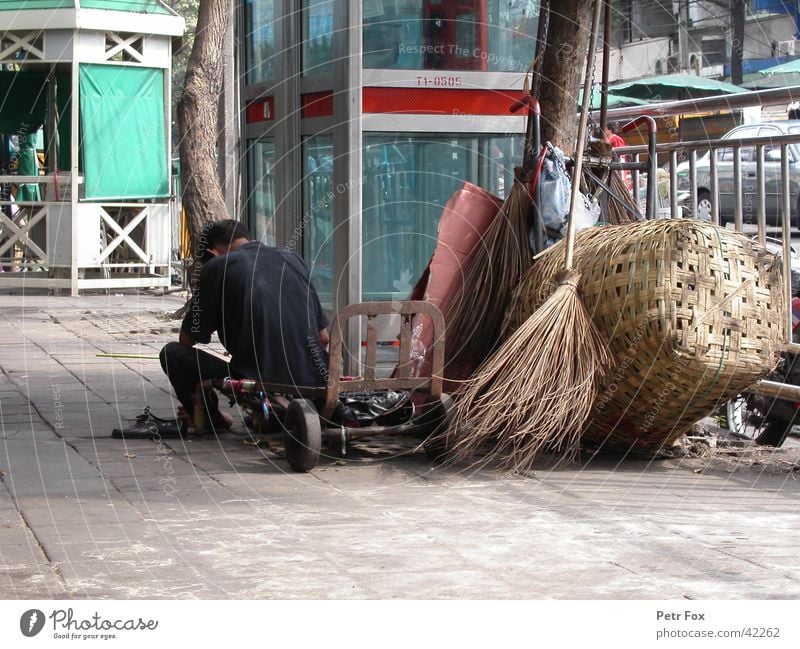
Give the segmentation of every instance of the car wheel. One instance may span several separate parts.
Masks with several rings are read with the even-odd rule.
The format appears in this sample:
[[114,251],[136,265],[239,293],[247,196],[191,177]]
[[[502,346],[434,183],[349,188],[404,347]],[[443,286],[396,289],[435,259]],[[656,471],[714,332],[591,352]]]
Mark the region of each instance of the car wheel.
[[697,206],[694,214],[694,218],[705,221],[711,221],[712,208],[710,191],[702,189],[698,191],[697,198]]
[[761,398],[751,394],[745,393],[736,396],[726,404],[727,429],[737,437],[747,440],[751,440],[759,445],[766,445],[780,447],[783,443],[792,427],[792,422],[787,422],[774,415],[770,406],[774,401],[767,398]]
[[795,211],[790,221],[790,233],[793,227],[796,233],[800,233],[800,196],[799,194],[796,203]]

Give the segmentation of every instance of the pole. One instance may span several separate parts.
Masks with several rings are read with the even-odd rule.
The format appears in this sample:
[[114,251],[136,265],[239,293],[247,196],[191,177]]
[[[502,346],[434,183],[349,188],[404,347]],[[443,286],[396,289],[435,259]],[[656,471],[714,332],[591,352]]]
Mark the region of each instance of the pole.
[[580,185],[586,139],[586,134],[589,112],[590,94],[593,68],[601,10],[605,0],[595,0],[583,90],[581,112],[578,130],[575,163],[573,169],[566,249],[565,268],[571,271],[573,262],[575,237],[576,232],[574,215],[579,201]]
[[605,137],[606,130],[608,123],[607,115],[608,109],[608,92],[609,80],[611,33],[612,29],[612,15],[611,0],[604,0],[605,7],[604,16],[603,58],[602,67],[600,124],[601,137]]

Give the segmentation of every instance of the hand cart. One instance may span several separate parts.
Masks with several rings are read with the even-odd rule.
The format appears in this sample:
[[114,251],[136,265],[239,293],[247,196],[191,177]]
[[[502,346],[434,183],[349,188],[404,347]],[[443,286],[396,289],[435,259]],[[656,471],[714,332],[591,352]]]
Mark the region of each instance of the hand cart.
[[[425,301],[361,302],[340,310],[331,327],[327,387],[309,387],[264,383],[258,381],[230,379],[203,381],[202,389],[214,388],[244,408],[252,417],[254,431],[258,434],[284,431],[286,457],[291,468],[299,473],[312,470],[318,464],[324,441],[329,449],[337,449],[343,456],[350,441],[377,435],[414,435],[424,439],[422,446],[431,459],[438,459],[444,452],[439,431],[443,432],[450,421],[453,402],[449,395],[442,393],[445,327],[444,319],[437,306]],[[336,412],[343,397],[352,393],[390,391],[407,391],[412,394],[413,414],[406,423],[391,425],[348,426],[336,422]],[[343,324],[352,318],[367,318],[364,377],[341,377],[343,356]],[[399,349],[399,362],[390,378],[376,378],[378,340],[378,316],[394,314],[400,318]],[[426,352],[432,359],[432,375],[427,377],[414,376],[414,368],[420,364],[412,355],[413,327],[417,318],[428,318],[432,324],[433,342]],[[195,407],[196,413],[205,409]]]

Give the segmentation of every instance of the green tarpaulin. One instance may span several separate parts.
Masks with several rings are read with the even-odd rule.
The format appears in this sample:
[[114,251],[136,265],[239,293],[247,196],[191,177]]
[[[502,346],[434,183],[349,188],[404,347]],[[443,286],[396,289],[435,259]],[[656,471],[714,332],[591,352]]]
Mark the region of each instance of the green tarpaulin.
[[[33,133],[26,135],[20,135],[18,139],[19,149],[18,155],[19,159],[17,174],[21,176],[39,176],[39,167],[37,157],[37,133]],[[31,201],[41,201],[41,196],[38,184],[22,184],[17,188],[16,202]]]
[[158,69],[92,64],[82,64],[80,68],[80,94],[82,154],[86,200],[114,200],[165,197],[169,195],[164,99],[164,70]]

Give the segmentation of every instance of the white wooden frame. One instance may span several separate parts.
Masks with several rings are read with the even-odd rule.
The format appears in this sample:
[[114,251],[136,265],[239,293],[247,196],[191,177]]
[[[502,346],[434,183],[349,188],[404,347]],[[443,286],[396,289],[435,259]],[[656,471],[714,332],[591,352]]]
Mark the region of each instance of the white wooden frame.
[[[2,34],[2,40],[11,40],[12,44],[4,49],[0,50],[0,61],[21,62],[14,55],[21,50],[26,51],[26,58],[41,60],[45,58],[43,39],[43,32],[39,30],[30,30],[32,31],[22,32],[7,31]],[[41,41],[41,47],[36,46],[36,41]]]
[[145,35],[139,34],[122,34],[115,32],[105,32],[105,58],[110,61],[119,54],[127,54],[133,58],[136,62],[140,63],[144,62],[143,52],[133,46],[138,43],[140,47],[144,46]]

